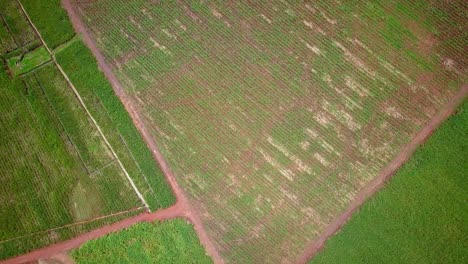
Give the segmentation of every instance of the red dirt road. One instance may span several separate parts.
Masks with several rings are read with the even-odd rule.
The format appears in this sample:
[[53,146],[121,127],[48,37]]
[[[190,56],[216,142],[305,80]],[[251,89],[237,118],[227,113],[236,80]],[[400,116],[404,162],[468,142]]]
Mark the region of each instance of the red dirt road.
[[468,85],[464,85],[450,100],[446,106],[432,118],[426,126],[420,131],[416,135],[412,140],[386,168],[367,186],[358,194],[348,208],[331,223],[328,226],[324,232],[315,240],[308,245],[302,255],[298,258],[297,263],[307,263],[325,244],[326,240],[337,232],[350,218],[354,212],[358,210],[365,201],[377,191],[383,187],[384,185],[394,174],[412,155],[415,151],[439,126],[439,125],[455,112],[457,108],[465,99],[468,95]]
[[140,113],[132,99],[126,95],[121,85],[109,66],[107,65],[104,57],[97,47],[94,41],[85,27],[70,0],[63,0],[62,5],[67,12],[76,32],[81,34],[83,41],[92,52],[96,59],[101,70],[111,84],[115,92],[125,107],[143,138],[152,152],[154,157],[158,163],[172,189],[177,199],[177,203],[181,205],[184,209],[184,215],[192,224],[207,252],[211,257],[215,263],[225,263],[210,240],[204,228],[200,219],[197,214],[192,208],[184,192],[180,187],[160,151],[156,143],[145,126],[140,117]]
[[62,252],[77,248],[87,241],[99,238],[108,234],[114,232],[127,228],[137,223],[144,222],[153,222],[158,220],[160,221],[170,219],[177,217],[186,217],[185,213],[185,209],[182,204],[178,203],[175,205],[166,209],[159,210],[153,213],[144,213],[98,229],[92,231],[78,236],[72,239],[40,249],[35,250],[29,253],[2,261],[0,261],[1,264],[15,264],[35,261],[35,260],[52,257]]

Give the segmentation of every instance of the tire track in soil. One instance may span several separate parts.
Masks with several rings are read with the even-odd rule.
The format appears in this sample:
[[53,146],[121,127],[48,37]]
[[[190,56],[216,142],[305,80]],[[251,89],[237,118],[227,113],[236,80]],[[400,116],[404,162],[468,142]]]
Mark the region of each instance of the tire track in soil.
[[76,32],[82,36],[82,40],[91,51],[96,59],[100,69],[104,74],[110,83],[114,91],[121,101],[129,114],[144,140],[150,149],[160,168],[162,170],[176,197],[179,213],[186,218],[193,224],[194,228],[197,233],[202,244],[209,255],[215,263],[224,263],[224,262],[205,230],[199,217],[196,211],[192,209],[184,192],[177,182],[174,175],[170,169],[154,140],[140,117],[140,112],[136,105],[133,101],[131,97],[127,96],[115,75],[107,64],[104,57],[97,47],[94,41],[84,25],[70,0],[62,0],[62,6],[67,12],[70,20]]
[[380,174],[365,187],[355,198],[344,212],[333,220],[321,234],[318,238],[314,240],[305,247],[305,250],[297,260],[298,264],[306,263],[310,260],[324,247],[326,240],[338,232],[351,217],[367,200],[370,197],[384,186],[385,184],[405,162],[409,159],[419,146],[423,144],[432,133],[448,118],[452,115],[468,96],[468,85],[463,85],[461,88],[449,101],[417,134],[390,163],[382,170]]

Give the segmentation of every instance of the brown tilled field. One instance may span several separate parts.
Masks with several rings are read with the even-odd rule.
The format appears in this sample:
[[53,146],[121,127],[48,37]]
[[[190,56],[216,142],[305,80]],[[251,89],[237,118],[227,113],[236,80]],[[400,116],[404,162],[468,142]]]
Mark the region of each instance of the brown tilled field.
[[448,7],[436,1],[315,1],[311,3],[298,3],[291,1],[241,2],[133,1],[116,0],[90,1],[71,1],[72,6],[81,18],[115,76],[129,102],[140,115],[198,215],[211,240],[226,262],[245,263],[292,263],[305,252],[307,245],[316,239],[353,204],[363,197],[362,193],[388,166],[426,124],[441,110],[466,82],[465,42],[459,24],[463,18],[459,13],[466,9],[461,1]]

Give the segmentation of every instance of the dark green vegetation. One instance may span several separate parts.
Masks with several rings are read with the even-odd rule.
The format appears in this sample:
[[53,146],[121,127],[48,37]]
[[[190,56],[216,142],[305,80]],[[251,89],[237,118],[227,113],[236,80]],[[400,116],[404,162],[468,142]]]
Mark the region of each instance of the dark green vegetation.
[[74,250],[71,255],[77,264],[86,264],[117,263],[126,264],[133,263],[138,264],[169,263],[212,263],[211,259],[207,256],[191,224],[181,219],[169,220],[160,223],[149,223],[139,224],[117,233],[113,233],[101,238],[87,242],[78,249]]
[[466,201],[468,193],[468,183],[466,178],[468,169],[468,101],[460,107],[458,114],[446,121],[398,172],[385,187],[365,204],[351,219],[340,232],[329,240],[323,250],[309,263],[314,264],[322,264],[397,263],[466,263],[468,243],[466,236],[468,232],[468,205]]
[[142,118],[166,158],[178,181],[202,216],[202,221],[220,253],[230,263],[292,263],[304,250],[305,245],[319,235],[333,219],[345,210],[367,184],[371,182],[466,82],[466,59],[467,33],[462,31],[467,11],[466,1],[384,0],[366,1],[355,0],[343,1],[192,1],[112,0],[86,1],[72,0],[93,38],[125,90],[142,112]]
[[[175,199],[145,144],[122,105],[101,73],[89,51],[74,34],[68,21],[63,22],[65,11],[60,8],[59,1],[24,1],[27,12],[31,11],[31,17],[50,47],[58,47],[56,57],[82,96],[87,109],[91,112],[90,116],[54,63],[33,30],[17,2],[0,0],[0,55],[3,63],[0,70],[0,260],[68,239],[82,233],[144,211],[143,204],[132,187],[117,159],[119,159],[153,210],[171,205]],[[96,120],[104,135],[100,134],[91,117]],[[103,137],[108,140],[117,157],[110,150]]]

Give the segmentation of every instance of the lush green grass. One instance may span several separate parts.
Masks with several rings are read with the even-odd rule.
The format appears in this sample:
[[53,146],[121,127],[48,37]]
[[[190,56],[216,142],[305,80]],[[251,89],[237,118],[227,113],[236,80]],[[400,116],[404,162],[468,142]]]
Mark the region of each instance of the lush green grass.
[[123,264],[130,263],[140,264],[165,263],[212,263],[211,259],[207,256],[191,224],[182,219],[175,219],[166,221],[159,223],[149,223],[139,224],[124,230],[117,233],[113,233],[101,238],[87,242],[81,247],[73,251],[71,255],[78,264],[84,264],[119,263]]
[[[61,241],[116,219],[112,218],[94,222],[87,226],[79,225],[31,236],[31,234],[85,220],[141,206],[141,204],[116,163],[107,166],[112,160],[112,156],[102,148],[103,144],[87,144],[98,142],[98,137],[91,123],[58,70],[50,63],[21,77],[9,78],[4,68],[0,72],[0,128],[2,132],[0,143],[0,208],[0,259],[26,252],[32,249]],[[102,169],[97,172],[90,171],[85,162],[85,154],[102,163],[95,169]],[[81,127],[79,131],[71,131],[75,127],[70,125],[71,120]],[[89,204],[94,208],[88,210]]]
[[45,48],[42,46],[34,50],[23,55],[12,57],[8,59],[8,66],[12,74],[16,76],[26,73],[41,65],[45,63],[51,59],[49,54]]
[[[129,115],[115,94],[102,72],[98,71],[97,64],[94,57],[81,41],[72,42],[67,48],[58,52],[56,56],[60,64],[67,73],[79,92],[94,117],[98,122],[111,143],[115,148],[120,158],[131,175],[140,190],[144,191],[144,197],[150,205],[152,209],[167,207],[175,203],[175,198],[161,171],[153,158],[151,153],[133,124]],[[152,191],[148,191],[148,183],[151,187]]]
[[468,101],[459,108],[458,113],[445,122],[398,172],[385,187],[365,204],[351,219],[338,234],[330,239],[323,250],[309,263],[314,264],[328,263],[337,263],[341,264],[350,263],[356,264],[361,263],[466,263],[468,243],[466,236],[468,232],[468,205],[466,201],[468,190],[467,172],[468,168]]
[[37,27],[48,46],[52,49],[64,43],[73,37],[75,33],[65,10],[60,7],[60,0],[20,0],[36,27]]
[[76,35],[75,36],[66,42],[58,46],[51,51],[55,54],[65,49],[73,43],[77,41],[81,41],[81,40],[80,36]]

